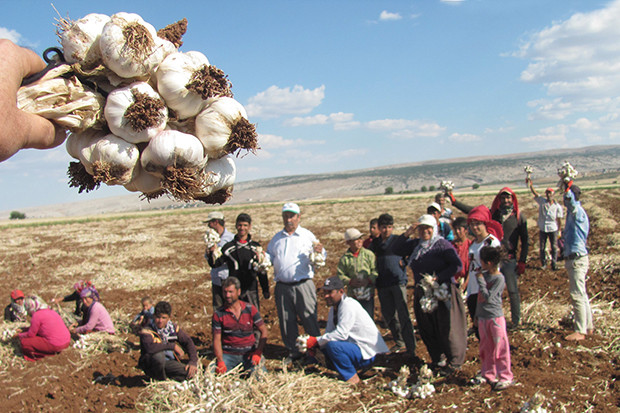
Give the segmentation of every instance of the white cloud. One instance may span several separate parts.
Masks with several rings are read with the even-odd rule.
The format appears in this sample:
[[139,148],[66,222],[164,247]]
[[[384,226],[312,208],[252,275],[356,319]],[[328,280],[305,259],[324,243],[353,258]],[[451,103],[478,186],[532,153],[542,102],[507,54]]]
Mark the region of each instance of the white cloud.
[[403,138],[408,139],[424,137],[436,137],[445,131],[446,128],[432,122],[425,122],[418,120],[396,119],[384,119],[367,122],[365,126],[371,130],[384,131],[391,131],[391,136],[398,138]]
[[19,44],[21,38],[21,34],[14,30],[5,28],[6,27],[0,27],[0,39],[6,39],[11,40],[14,44]]
[[327,115],[321,114],[305,117],[295,117],[284,122],[285,125],[294,127],[303,126],[323,125],[332,124],[334,125],[334,129],[346,129],[351,128],[351,125],[359,125],[359,122],[353,122],[354,114],[350,113],[338,112]]
[[261,149],[265,148],[270,149],[277,149],[289,147],[293,147],[313,145],[320,145],[325,144],[325,140],[314,140],[292,139],[286,139],[281,136],[268,134],[260,134],[258,138],[258,142]]
[[482,140],[480,136],[473,134],[464,134],[454,133],[448,137],[448,140],[454,142],[460,143],[464,143],[480,141]]
[[452,5],[461,5],[459,4],[464,3],[465,0],[440,0],[441,3],[444,3]]
[[615,0],[603,8],[587,13],[576,13],[566,20],[557,22],[531,36],[513,55],[531,61],[521,75],[521,81],[542,84],[546,89],[549,99],[541,99],[529,103],[537,112],[532,118],[553,119],[563,119],[573,114],[594,111],[614,112],[620,107],[616,98],[620,93],[620,26],[620,0]]
[[317,106],[320,105],[325,96],[325,86],[323,85],[315,89],[304,89],[301,85],[296,85],[292,88],[280,88],[274,85],[250,98],[246,107],[249,117],[270,118],[276,118],[285,115],[299,115],[308,113]]
[[382,21],[390,21],[401,20],[402,18],[401,14],[399,13],[388,12],[387,10],[383,10],[380,14],[379,20]]
[[522,138],[521,137],[521,141],[528,143],[532,142],[536,143],[555,142],[561,143],[567,141],[567,135],[569,131],[569,126],[561,124],[554,126],[550,127],[541,129],[539,134],[534,135]]

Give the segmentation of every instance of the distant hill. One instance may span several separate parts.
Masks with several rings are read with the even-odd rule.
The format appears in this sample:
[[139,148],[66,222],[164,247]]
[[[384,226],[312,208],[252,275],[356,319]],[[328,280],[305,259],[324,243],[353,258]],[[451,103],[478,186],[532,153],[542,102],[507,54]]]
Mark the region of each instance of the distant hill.
[[[385,194],[385,188],[392,187],[395,193],[403,192],[410,193],[418,191],[423,187],[438,186],[443,179],[455,182],[456,190],[471,189],[473,184],[487,186],[522,183],[525,176],[523,168],[526,164],[534,168],[533,177],[535,183],[555,183],[557,179],[557,169],[566,159],[578,170],[581,176],[620,173],[620,145],[606,146],[594,146],[575,149],[559,149],[537,152],[496,156],[472,157],[443,160],[434,160],[325,174],[297,175],[256,180],[238,183],[235,187],[233,197],[228,204],[287,201],[294,200],[324,199]],[[88,216],[107,213],[119,213],[144,210],[201,207],[203,203],[184,204],[164,198],[149,202],[139,200],[135,194],[72,203],[20,209],[28,218],[47,218],[77,216]],[[0,220],[8,219],[10,211],[0,211]]]

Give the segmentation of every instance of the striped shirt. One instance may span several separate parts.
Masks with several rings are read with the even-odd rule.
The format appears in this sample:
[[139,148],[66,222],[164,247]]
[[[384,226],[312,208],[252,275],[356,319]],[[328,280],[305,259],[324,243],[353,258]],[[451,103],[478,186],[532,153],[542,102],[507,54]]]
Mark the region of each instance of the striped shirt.
[[238,320],[231,310],[225,306],[218,308],[213,315],[212,322],[212,328],[213,334],[219,333],[222,337],[222,348],[224,353],[239,354],[245,354],[254,349],[256,342],[253,332],[264,323],[256,307],[243,301],[239,301],[242,307]]

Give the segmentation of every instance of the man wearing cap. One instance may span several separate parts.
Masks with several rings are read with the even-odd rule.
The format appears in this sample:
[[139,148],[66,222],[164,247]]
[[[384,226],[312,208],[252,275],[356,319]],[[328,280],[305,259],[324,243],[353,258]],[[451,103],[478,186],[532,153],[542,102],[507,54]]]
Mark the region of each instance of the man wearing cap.
[[437,222],[438,231],[438,235],[445,239],[449,241],[454,241],[454,235],[449,223],[441,219],[441,212],[442,208],[441,205],[436,202],[432,202],[427,208],[427,214],[433,216]]
[[563,199],[567,212],[565,226],[563,234],[565,243],[564,253],[566,270],[568,274],[571,299],[573,308],[575,332],[565,338],[570,341],[579,341],[584,340],[587,334],[591,334],[593,330],[592,313],[586,288],[586,277],[589,266],[589,262],[587,246],[587,239],[589,231],[589,217],[579,202],[581,191],[571,180],[563,184],[564,194]]
[[350,228],[345,231],[344,236],[345,241],[349,248],[340,259],[337,269],[337,274],[346,286],[348,286],[347,293],[348,296],[357,300],[368,313],[373,320],[374,318],[374,285],[377,275],[375,263],[375,255],[369,250],[363,247],[362,233],[355,228]]
[[278,314],[280,329],[283,342],[288,350],[290,358],[294,360],[301,357],[296,345],[298,334],[297,318],[301,320],[305,333],[316,337],[319,333],[317,313],[316,288],[312,280],[314,276],[314,268],[309,256],[314,252],[320,254],[325,258],[325,250],[312,232],[300,226],[300,210],[298,205],[292,202],[284,204],[282,209],[283,229],[275,235],[269,243],[266,251],[273,265],[276,284],[274,291],[275,304]]
[[[223,303],[222,281],[228,277],[229,273],[228,267],[224,262],[222,264],[216,267],[212,267],[211,271],[212,291],[212,301],[214,309],[221,307]],[[213,211],[208,214],[207,219],[202,223],[206,223],[208,227],[216,231],[220,237],[220,239],[216,246],[221,247],[233,240],[234,235],[225,228],[225,222],[223,213],[219,211]],[[205,252],[205,257],[208,261],[210,256],[213,252],[213,248],[207,248]]]
[[23,322],[27,320],[27,315],[26,311],[24,307],[24,294],[21,290],[17,289],[12,291],[10,295],[11,299],[10,304],[5,307],[4,314],[4,320],[11,322]]
[[356,384],[361,382],[356,370],[369,368],[374,361],[377,354],[387,353],[388,349],[379,331],[371,318],[358,301],[346,296],[342,280],[337,276],[332,276],[326,280],[322,288],[323,295],[329,310],[328,319],[325,334],[317,337],[311,336],[306,343],[308,349],[319,346],[329,362],[340,375],[342,379],[351,384]]
[[375,254],[377,272],[376,285],[383,318],[390,330],[395,344],[392,348],[391,352],[398,352],[405,346],[411,358],[415,358],[416,343],[411,320],[407,303],[407,292],[406,288],[408,280],[406,269],[406,256],[398,253],[396,249],[398,245],[398,236],[392,234],[394,219],[389,213],[379,215],[378,223],[381,236],[372,242],[369,249]]
[[260,304],[258,292],[258,284],[260,281],[263,296],[266,300],[270,297],[267,273],[259,265],[263,257],[262,246],[256,241],[251,239],[251,218],[249,214],[245,213],[241,213],[237,216],[235,225],[237,232],[233,240],[225,244],[221,249],[221,255],[215,260],[212,252],[215,248],[215,246],[211,249],[211,253],[207,253],[207,259],[211,267],[218,267],[225,263],[228,269],[228,276],[234,276],[240,281],[241,291],[240,299],[253,305],[260,311]]
[[[508,259],[503,262],[500,269],[505,278],[510,301],[512,328],[516,328],[520,323],[520,295],[518,285],[518,276],[524,274],[528,251],[528,237],[526,217],[520,211],[516,194],[509,187],[504,187],[498,193],[494,199],[490,210],[493,220],[502,225],[503,233],[502,245],[507,249]],[[447,194],[450,198],[453,205],[464,213],[469,214],[474,207],[465,204],[456,200],[450,190]],[[520,251],[517,256],[520,241]]]
[[551,261],[552,270],[557,270],[557,251],[558,249],[557,242],[560,235],[561,221],[563,214],[562,206],[554,200],[554,189],[548,187],[545,192],[545,197],[540,196],[534,188],[532,180],[526,177],[526,181],[534,197],[535,202],[539,205],[539,211],[537,223],[539,228],[539,241],[541,268],[546,270],[546,246],[547,240],[549,240],[551,251]]

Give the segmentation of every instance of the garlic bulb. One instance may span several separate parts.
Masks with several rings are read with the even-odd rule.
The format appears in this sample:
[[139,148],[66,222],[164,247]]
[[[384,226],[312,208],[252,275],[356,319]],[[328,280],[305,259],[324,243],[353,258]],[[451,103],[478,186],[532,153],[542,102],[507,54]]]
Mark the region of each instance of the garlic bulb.
[[208,98],[216,96],[232,96],[229,83],[223,74],[217,79],[212,73],[218,70],[209,65],[209,61],[202,53],[195,51],[185,53],[179,52],[168,55],[156,70],[158,90],[170,108],[175,111],[179,119],[186,119],[197,115],[204,107]]
[[314,247],[319,243],[318,239],[317,241],[313,243],[313,247],[309,254],[309,259],[312,265],[316,268],[325,266],[325,257],[323,253],[314,251]]
[[145,21],[137,14],[121,12],[111,16],[110,20],[104,27],[99,42],[103,60],[106,66],[123,78],[145,77],[154,70],[165,57],[165,52],[171,52],[171,48],[163,46],[165,40],[157,40],[157,35],[153,26]]
[[109,185],[124,185],[130,182],[135,167],[139,159],[140,155],[138,148],[133,144],[126,141],[119,137],[112,134],[108,134],[97,142],[92,149],[90,160],[92,164],[93,177],[96,181],[103,182]]
[[187,201],[194,199],[194,194],[202,188],[204,178],[201,172],[205,165],[208,158],[204,156],[204,150],[199,140],[192,135],[172,130],[166,130],[161,132],[152,139],[142,153],[141,158],[142,167],[148,172],[162,178],[162,187],[177,199]]
[[99,46],[99,38],[105,25],[111,19],[107,15],[95,13],[91,13],[78,20],[72,22],[64,19],[60,19],[58,33],[63,50],[65,60],[69,63],[80,63],[83,67],[92,68],[97,66],[102,63],[102,58]]
[[196,118],[196,135],[202,143],[208,156],[212,158],[218,158],[228,153],[232,153],[240,149],[247,149],[252,151],[257,148],[256,129],[247,119],[247,114],[243,106],[231,97],[221,97],[209,99],[205,108]]
[[124,185],[127,190],[131,192],[140,192],[148,199],[153,199],[164,194],[164,192],[161,183],[161,178],[147,172],[143,169],[140,162],[137,163],[130,181]]
[[232,194],[232,190],[236,177],[236,167],[233,155],[228,155],[218,159],[209,159],[203,171],[204,182],[200,192],[195,194],[196,198],[206,203],[216,203],[221,204],[227,201]]
[[307,347],[307,342],[310,336],[308,335],[302,335],[297,337],[296,342],[296,346],[297,350],[301,353],[303,353],[307,352],[308,348]]
[[116,89],[109,94],[105,105],[104,114],[108,126],[113,133],[131,143],[148,142],[152,138],[165,129],[168,115],[168,110],[161,96],[146,82],[135,82],[130,85],[122,88]]
[[[65,143],[65,146],[68,154],[75,159],[79,160],[84,159],[90,160],[90,153],[92,150],[91,146],[97,141],[106,135],[106,133],[102,131],[94,129],[89,129],[81,133],[70,133]],[[87,154],[81,154],[81,151],[87,149]]]

